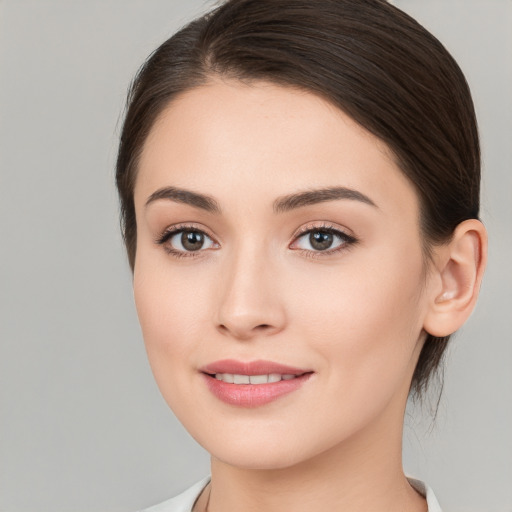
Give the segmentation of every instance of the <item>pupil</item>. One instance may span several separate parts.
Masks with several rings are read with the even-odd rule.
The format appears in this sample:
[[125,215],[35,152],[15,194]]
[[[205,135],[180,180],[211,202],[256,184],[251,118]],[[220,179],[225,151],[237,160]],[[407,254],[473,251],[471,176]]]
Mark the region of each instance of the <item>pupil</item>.
[[327,249],[332,245],[333,241],[333,235],[330,233],[323,232],[317,231],[319,232],[313,232],[309,235],[311,246],[315,249],[319,250],[323,250]]
[[200,249],[203,245],[204,241],[204,237],[202,233],[193,231],[193,232],[189,231],[187,232],[183,232],[181,238],[181,242],[184,248],[190,251],[196,251]]

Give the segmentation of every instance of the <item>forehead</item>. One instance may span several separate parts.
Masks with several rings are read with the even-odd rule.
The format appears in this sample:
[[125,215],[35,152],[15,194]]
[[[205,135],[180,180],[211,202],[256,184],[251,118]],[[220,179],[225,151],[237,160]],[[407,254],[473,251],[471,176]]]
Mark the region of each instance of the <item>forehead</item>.
[[231,81],[227,82],[218,80],[188,91],[173,100],[157,119],[147,139],[141,155],[135,191],[136,203],[142,201],[161,186],[176,186],[210,193],[222,199],[233,200],[233,191],[237,197],[246,194],[248,198],[262,197],[257,191],[269,197],[304,189],[333,186],[343,186],[357,189],[386,203],[398,202],[409,211],[417,206],[417,198],[412,186],[396,164],[388,147],[336,107],[314,94],[293,88],[261,82],[248,85]]

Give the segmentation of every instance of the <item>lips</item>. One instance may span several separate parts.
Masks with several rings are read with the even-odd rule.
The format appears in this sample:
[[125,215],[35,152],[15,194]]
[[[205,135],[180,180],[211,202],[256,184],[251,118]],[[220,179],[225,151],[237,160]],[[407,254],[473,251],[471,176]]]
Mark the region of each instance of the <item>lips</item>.
[[260,360],[249,362],[242,362],[234,360],[220,360],[207,365],[200,370],[204,373],[212,374],[221,373],[226,373],[246,375],[251,375],[272,374],[270,373],[280,374],[299,375],[310,372],[311,370],[297,368],[269,361]]
[[222,360],[207,365],[200,370],[204,377],[209,390],[220,400],[231,405],[246,407],[257,407],[271,402],[300,388],[311,376],[313,372],[307,369],[302,369],[267,361],[242,362],[233,360]]

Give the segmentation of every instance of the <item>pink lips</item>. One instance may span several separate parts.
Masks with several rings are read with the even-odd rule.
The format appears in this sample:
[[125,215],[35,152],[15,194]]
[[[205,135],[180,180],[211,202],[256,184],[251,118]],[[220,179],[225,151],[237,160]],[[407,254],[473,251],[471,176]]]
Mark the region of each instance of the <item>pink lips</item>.
[[[245,407],[257,407],[271,402],[282,396],[299,389],[311,376],[313,371],[302,369],[267,361],[242,362],[233,360],[221,360],[207,365],[200,370],[203,374],[209,390],[218,398],[227,404]],[[224,382],[215,378],[215,374],[232,374],[249,376],[277,374],[296,377],[285,380],[260,384],[239,384]]]

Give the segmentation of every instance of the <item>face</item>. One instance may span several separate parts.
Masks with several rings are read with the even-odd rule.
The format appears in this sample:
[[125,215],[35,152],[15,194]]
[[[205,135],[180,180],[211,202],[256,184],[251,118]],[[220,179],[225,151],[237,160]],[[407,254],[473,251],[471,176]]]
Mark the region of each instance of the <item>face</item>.
[[425,270],[420,233],[418,197],[382,143],[340,111],[313,94],[264,83],[249,85],[216,81],[183,94],[164,111],[152,129],[142,153],[135,190],[137,225],[137,249],[134,276],[135,301],[151,366],[163,396],[185,427],[215,458],[238,467],[283,468],[350,443],[362,434],[400,428],[411,377],[421,346],[425,311]]

